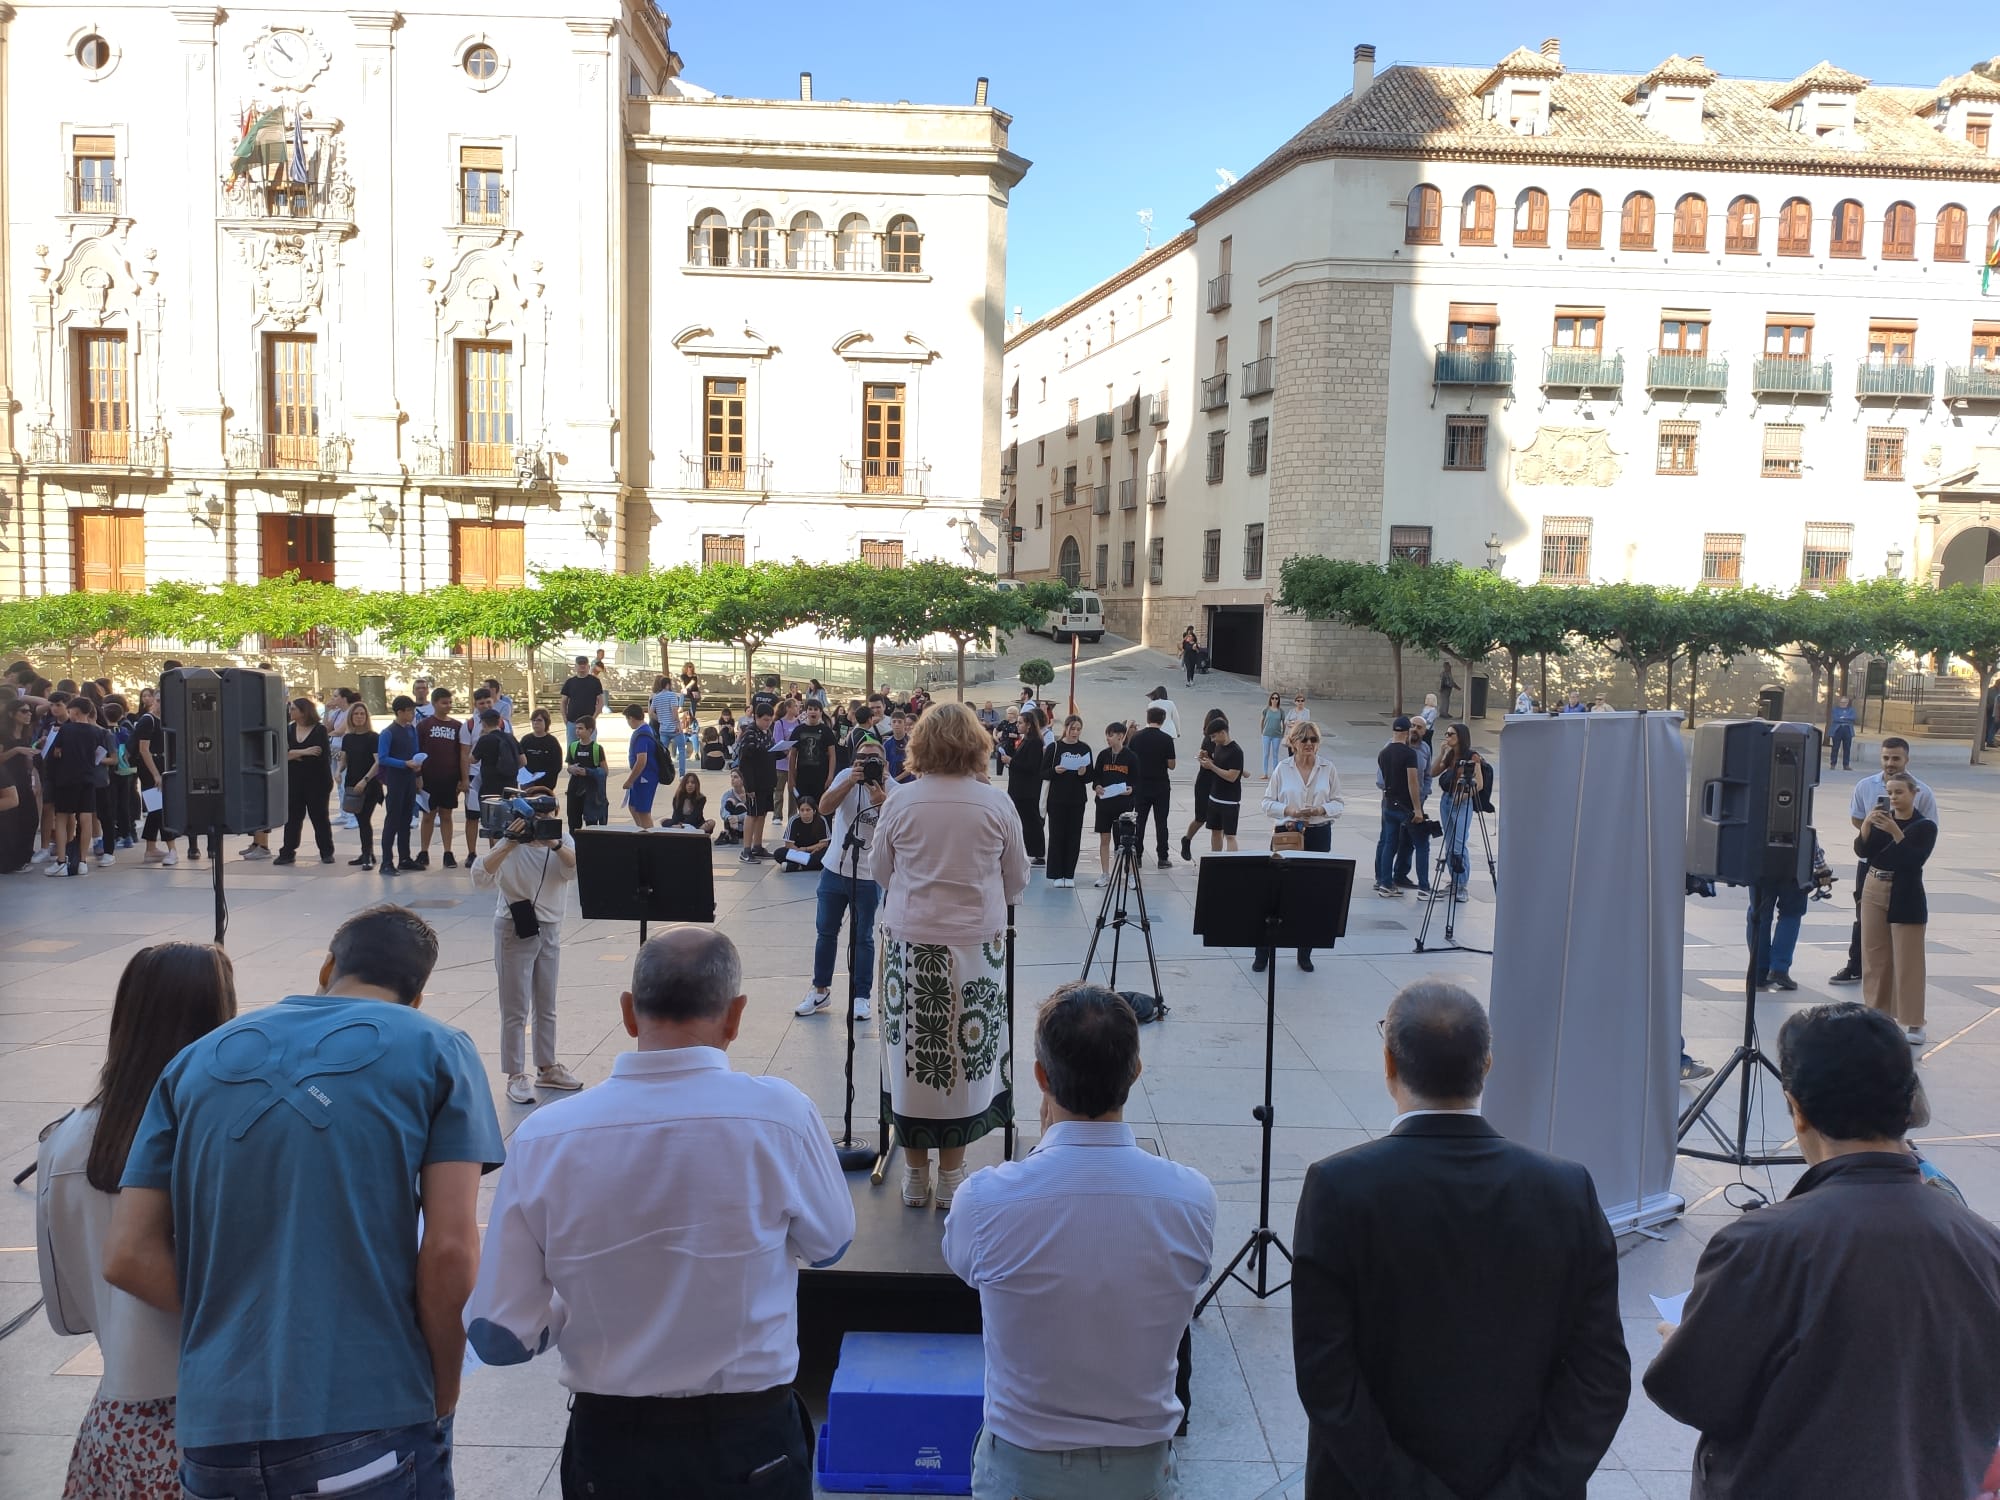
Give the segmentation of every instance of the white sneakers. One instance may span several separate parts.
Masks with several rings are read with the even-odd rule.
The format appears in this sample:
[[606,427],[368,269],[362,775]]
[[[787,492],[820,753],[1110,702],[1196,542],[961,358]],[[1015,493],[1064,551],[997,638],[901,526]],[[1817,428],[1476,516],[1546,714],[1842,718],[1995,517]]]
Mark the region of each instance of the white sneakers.
[[969,1174],[969,1170],[962,1165],[955,1169],[939,1169],[932,1200],[939,1211],[947,1211],[951,1206],[957,1187],[961,1185]]
[[830,990],[823,990],[815,988],[808,991],[807,995],[795,1009],[795,1015],[801,1017],[811,1016],[827,1008],[830,1003]]
[[1046,883],[1052,888],[1074,888],[1075,882],[1073,878],[1058,877],[1049,879]]
[[564,1065],[559,1063],[538,1070],[536,1082],[539,1088],[561,1091],[576,1091],[582,1089],[583,1085]]
[[40,847],[31,855],[30,864],[35,865],[41,865],[49,863],[53,857],[53,851],[46,847]]
[[927,1163],[922,1170],[905,1165],[902,1182],[902,1200],[907,1207],[923,1208],[930,1199],[929,1167]]
[[506,1097],[515,1104],[530,1105],[537,1103],[537,1098],[527,1073],[510,1075],[506,1088]]
[[870,1001],[867,997],[859,997],[853,1002],[852,1011],[854,1019],[858,1021],[866,1021],[871,1019],[872,1013]]
[[1927,1044],[1927,1032],[1925,1027],[1917,1026],[1905,1029],[1906,1040],[1913,1046],[1921,1046]]

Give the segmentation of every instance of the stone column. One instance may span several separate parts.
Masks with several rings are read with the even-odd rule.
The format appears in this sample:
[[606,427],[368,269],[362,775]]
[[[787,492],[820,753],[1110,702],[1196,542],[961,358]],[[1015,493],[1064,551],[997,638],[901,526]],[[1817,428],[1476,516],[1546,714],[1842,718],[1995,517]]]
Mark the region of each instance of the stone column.
[[422,316],[421,307],[399,308],[395,280],[399,251],[395,213],[397,178],[393,142],[396,119],[395,32],[402,20],[395,11],[350,12],[355,34],[357,81],[354,110],[345,117],[341,138],[355,186],[357,235],[340,245],[342,328],[337,336],[346,414],[354,447],[353,470],[359,474],[395,473],[402,411],[398,391],[399,312]]
[[[1276,388],[1273,395],[1269,500],[1265,553],[1266,588],[1275,596],[1283,560],[1303,554],[1378,561],[1381,549],[1394,287],[1390,285],[1326,280],[1295,283],[1282,288],[1277,315]],[[1378,638],[1290,614],[1272,606],[1267,614],[1263,683],[1322,696],[1372,692],[1388,678],[1388,649]]]
[[221,313],[219,237],[217,223],[220,158],[216,31],[224,12],[212,7],[171,9],[179,31],[179,58],[183,84],[185,218],[181,248],[182,275],[178,324],[183,336],[177,358],[178,419],[171,450],[177,467],[220,468],[226,403],[221,387],[219,329]]
[[[11,463],[15,460],[11,313],[14,284],[11,257],[11,218],[9,195],[11,172],[7,170],[11,140],[8,130],[9,110],[9,58],[8,27],[16,13],[13,6],[0,2],[0,463]],[[18,488],[14,496],[11,519],[17,538],[20,509]]]
[[556,319],[550,332],[561,350],[559,379],[547,343],[540,350],[539,410],[523,410],[524,423],[539,422],[549,396],[561,396],[553,417],[567,432],[549,436],[569,457],[563,477],[584,482],[613,480],[614,433],[619,412],[624,336],[622,310],[625,249],[622,54],[611,20],[597,17],[568,17],[565,22],[572,36],[573,82],[569,160],[575,182],[576,266],[570,293],[575,303],[573,316]]

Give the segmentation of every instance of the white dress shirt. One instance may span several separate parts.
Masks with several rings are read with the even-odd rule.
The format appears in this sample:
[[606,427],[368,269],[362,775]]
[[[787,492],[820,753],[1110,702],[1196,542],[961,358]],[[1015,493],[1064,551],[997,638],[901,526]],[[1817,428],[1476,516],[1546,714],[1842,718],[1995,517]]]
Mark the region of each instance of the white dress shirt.
[[784,1080],[734,1072],[720,1048],[690,1047],[621,1053],[608,1080],[557,1106],[537,1111],[516,1130],[491,1211],[477,1283],[463,1315],[473,1349],[488,1364],[520,1363],[553,1346],[561,1350],[561,1381],[572,1390],[628,1397],[755,1392],[788,1385],[797,1373],[796,1260],[829,1266],[843,1254],[855,1232],[852,1201],[827,1129],[809,1099]]
[[1337,772],[1328,760],[1317,757],[1310,777],[1302,775],[1294,759],[1287,757],[1278,763],[1267,783],[1262,805],[1264,811],[1275,818],[1285,819],[1287,806],[1307,809],[1299,821],[1308,825],[1327,824],[1341,816],[1344,808]]
[[[1850,817],[1857,820],[1864,820],[1873,809],[1877,800],[1887,794],[1885,773],[1877,772],[1861,778],[1854,786],[1850,801]],[[1917,815],[1936,823],[1940,821],[1933,791],[1919,780],[1915,786],[1914,809]]]
[[[496,873],[486,870],[487,853],[473,860],[470,872],[473,888],[496,890],[496,917],[508,917],[511,903],[523,899],[533,901],[538,919],[545,927],[561,922],[565,912],[565,888],[576,876],[574,864],[565,864],[558,849],[520,843],[506,858]],[[574,853],[574,842],[566,828],[562,836],[562,847]]]
[[1441,1115],[1478,1116],[1482,1113],[1480,1105],[1471,1107],[1452,1109],[1422,1108],[1405,1111],[1395,1116],[1386,1133],[1392,1133],[1405,1121],[1419,1117]]
[[984,1332],[986,1429],[1014,1446],[1041,1452],[1090,1447],[1139,1447],[1171,1439],[1184,1412],[1175,1392],[1178,1346],[1209,1273],[1216,1208],[1215,1190],[1198,1171],[1142,1151],[1123,1122],[1062,1121],[1052,1125],[1030,1157],[973,1173],[958,1189],[945,1225],[943,1251],[949,1269],[980,1292]]
[[97,1107],[87,1105],[62,1119],[40,1145],[37,1176],[37,1254],[47,1317],[57,1334],[96,1334],[104,1368],[97,1393],[104,1400],[144,1401],[176,1396],[180,1335],[179,1317],[154,1308],[103,1280],[104,1253],[116,1196],[92,1187],[85,1174],[99,1115]]

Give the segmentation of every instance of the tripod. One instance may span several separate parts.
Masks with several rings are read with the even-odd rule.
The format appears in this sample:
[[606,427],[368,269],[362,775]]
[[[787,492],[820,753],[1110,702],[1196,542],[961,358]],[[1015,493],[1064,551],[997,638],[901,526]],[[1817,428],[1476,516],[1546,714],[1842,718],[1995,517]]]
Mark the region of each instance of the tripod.
[[1127,892],[1135,898],[1138,912],[1136,925],[1145,945],[1156,1005],[1156,1017],[1165,1017],[1166,1012],[1141,875],[1140,831],[1134,814],[1122,815],[1114,837],[1115,853],[1106,888],[1079,978],[1088,980],[1098,945],[1108,925],[1112,933],[1108,987],[1116,991],[1120,946],[1123,930],[1132,920],[1127,911]]
[[[1454,951],[1485,953],[1490,951],[1461,944],[1455,940],[1457,891],[1461,884],[1469,885],[1470,870],[1458,868],[1453,858],[1454,828],[1462,818],[1475,820],[1490,881],[1497,894],[1497,865],[1485,813],[1476,806],[1476,789],[1459,800],[1451,789],[1445,795],[1447,805],[1454,807],[1453,823],[1447,827],[1429,884],[1433,896],[1427,905],[1415,943],[1415,952]],[[1427,946],[1428,933],[1440,901],[1445,907],[1442,943]]]
[[863,785],[857,785],[855,793],[864,799],[851,821],[836,864],[845,862],[848,895],[847,996],[843,1130],[836,1153],[843,1171],[873,1171],[878,1162],[886,1162],[888,1149],[886,1121],[883,1125],[877,1150],[856,1146],[853,1138],[854,1070],[856,1043],[855,990],[858,966],[859,915],[858,902],[858,868],[860,851],[867,849],[869,842],[860,835],[864,826],[872,827],[879,819],[879,807],[866,806],[867,793]]
[[[1777,890],[1770,882],[1759,880],[1751,888],[1754,913],[1753,930],[1745,977],[1745,1012],[1743,1040],[1680,1117],[1676,1140],[1683,1143],[1695,1124],[1700,1123],[1722,1148],[1719,1152],[1678,1145],[1678,1155],[1741,1166],[1800,1165],[1804,1157],[1795,1154],[1762,1152],[1753,1155],[1747,1149],[1753,1085],[1760,1067],[1782,1086],[1781,1071],[1758,1046],[1756,1015],[1758,939],[1765,932],[1776,906]],[[1733,1141],[1707,1116],[1707,1108],[1730,1077],[1740,1069],[1739,1117]]]
[[[1201,861],[1194,926],[1207,947],[1305,948],[1329,948],[1344,934],[1355,863],[1319,853],[1211,855]],[[1270,1280],[1272,1251],[1292,1264],[1292,1254],[1270,1224],[1271,1162],[1275,1116],[1274,1094],[1277,962],[1266,966],[1266,1040],[1262,1102],[1251,1109],[1261,1128],[1259,1219],[1247,1238],[1193,1309],[1197,1316],[1232,1279],[1261,1301],[1290,1285],[1290,1276],[1273,1286]]]

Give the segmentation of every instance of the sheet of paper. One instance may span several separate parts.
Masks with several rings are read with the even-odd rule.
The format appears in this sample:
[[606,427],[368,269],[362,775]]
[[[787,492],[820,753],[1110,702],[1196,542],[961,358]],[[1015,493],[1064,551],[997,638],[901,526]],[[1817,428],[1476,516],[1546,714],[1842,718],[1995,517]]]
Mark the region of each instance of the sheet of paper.
[[149,814],[161,811],[163,806],[163,793],[158,787],[142,789],[140,794],[143,811]]
[[517,773],[517,785],[525,785],[536,780],[536,773],[524,765]]
[[368,1481],[393,1472],[399,1463],[395,1453],[391,1451],[354,1470],[319,1480],[314,1493],[321,1495],[335,1495],[356,1489]]
[[1072,772],[1083,770],[1090,766],[1092,758],[1088,754],[1080,753],[1065,753],[1060,758],[1060,765],[1063,770]]
[[1129,795],[1131,790],[1128,784],[1122,783],[1115,783],[1102,787],[1100,795],[1103,799],[1112,800]]
[[792,849],[785,852],[785,858],[788,863],[802,866],[809,865],[811,861],[811,855],[807,851],[799,849]]
[[1667,1298],[1654,1293],[1649,1295],[1662,1321],[1677,1328],[1682,1320],[1684,1306],[1690,1293],[1684,1292]]
[[416,795],[414,802],[416,810],[421,813],[431,811],[431,800],[428,792],[420,790]]

